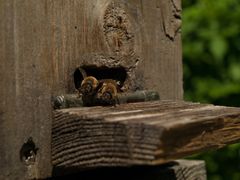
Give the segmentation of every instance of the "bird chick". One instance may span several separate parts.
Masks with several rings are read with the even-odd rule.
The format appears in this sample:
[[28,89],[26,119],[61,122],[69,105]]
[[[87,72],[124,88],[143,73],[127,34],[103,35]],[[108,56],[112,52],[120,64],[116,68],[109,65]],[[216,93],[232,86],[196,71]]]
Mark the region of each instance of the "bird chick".
[[90,106],[95,105],[95,97],[97,90],[98,86],[99,88],[99,83],[97,79],[95,77],[91,76],[88,76],[84,78],[81,84],[81,87],[78,89],[80,97],[82,97],[83,105],[86,106]]
[[116,82],[117,81],[111,80],[101,80],[101,83],[100,81],[99,86],[100,86],[97,92],[96,99],[99,105],[117,105],[115,104],[119,103],[118,98],[118,86]]
[[95,77],[91,76],[86,76],[88,77],[84,78],[81,84],[81,86],[78,90],[80,94],[81,95],[85,96],[86,95],[93,95],[96,91],[97,88],[99,84],[98,80]]

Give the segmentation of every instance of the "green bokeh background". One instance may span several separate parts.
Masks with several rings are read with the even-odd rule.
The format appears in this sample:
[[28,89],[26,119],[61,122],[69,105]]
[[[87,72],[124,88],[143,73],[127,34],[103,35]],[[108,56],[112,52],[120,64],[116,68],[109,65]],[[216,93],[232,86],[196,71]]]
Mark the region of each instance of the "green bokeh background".
[[[184,80],[185,100],[197,102],[217,104],[217,105],[240,106],[240,0],[182,0],[183,6],[183,23],[182,28],[183,50],[184,74]],[[235,144],[216,151],[196,155],[190,158],[198,159],[202,159],[206,161],[208,176],[208,180],[240,180],[240,144]]]

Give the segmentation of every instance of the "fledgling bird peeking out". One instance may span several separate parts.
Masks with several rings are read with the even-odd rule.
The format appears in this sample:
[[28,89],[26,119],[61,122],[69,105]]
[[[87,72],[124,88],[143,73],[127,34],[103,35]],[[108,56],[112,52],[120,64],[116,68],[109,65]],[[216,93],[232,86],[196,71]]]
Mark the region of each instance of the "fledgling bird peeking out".
[[118,94],[118,93],[120,90],[119,86],[115,80],[107,79],[105,80],[101,80],[99,83],[99,88],[96,95],[96,99],[98,104],[101,105],[116,105],[118,103],[119,105]]
[[97,92],[96,91],[96,90],[99,84],[98,80],[94,77],[92,76],[88,76],[84,78],[81,84],[81,87],[77,90],[79,90],[80,95],[92,95]]
[[95,105],[95,96],[98,89],[97,88],[99,87],[99,83],[97,79],[95,77],[91,76],[88,76],[84,78],[81,84],[81,87],[78,89],[79,93],[79,97],[82,97],[83,105],[86,106],[91,106]]
[[79,93],[79,97],[82,97],[83,105],[85,106],[89,106],[104,105],[102,106],[111,105],[115,105],[118,103],[119,105],[118,94],[119,92],[123,92],[122,91],[120,87],[120,83],[115,80],[111,79],[104,79],[98,80],[94,77],[92,76],[88,76],[84,78],[81,84],[81,87],[78,89]]

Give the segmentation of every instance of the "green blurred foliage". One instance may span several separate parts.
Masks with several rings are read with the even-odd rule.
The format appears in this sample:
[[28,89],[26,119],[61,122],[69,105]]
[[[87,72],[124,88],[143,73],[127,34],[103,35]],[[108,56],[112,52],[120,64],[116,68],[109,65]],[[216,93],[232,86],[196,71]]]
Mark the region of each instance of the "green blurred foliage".
[[[183,46],[184,80],[185,100],[231,106],[240,106],[240,0],[183,0],[183,27],[182,25]],[[235,144],[217,151],[202,154],[195,156],[195,158],[206,160],[208,173],[208,178],[211,180],[240,180],[240,144]]]

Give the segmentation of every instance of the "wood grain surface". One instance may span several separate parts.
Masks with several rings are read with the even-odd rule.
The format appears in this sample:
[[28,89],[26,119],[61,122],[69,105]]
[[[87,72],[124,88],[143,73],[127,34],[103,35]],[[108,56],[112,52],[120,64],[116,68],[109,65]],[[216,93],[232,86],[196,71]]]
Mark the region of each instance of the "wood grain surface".
[[55,168],[66,168],[73,167],[81,169],[105,166],[121,166],[144,165],[155,165],[165,163],[169,161],[211,149],[215,149],[220,148],[228,144],[239,141],[240,137],[240,108],[235,108],[218,106],[178,101],[180,102],[164,101],[157,101],[153,102],[136,103],[120,105],[116,107],[69,108],[55,111],[55,117],[53,122],[52,137],[52,162]]

